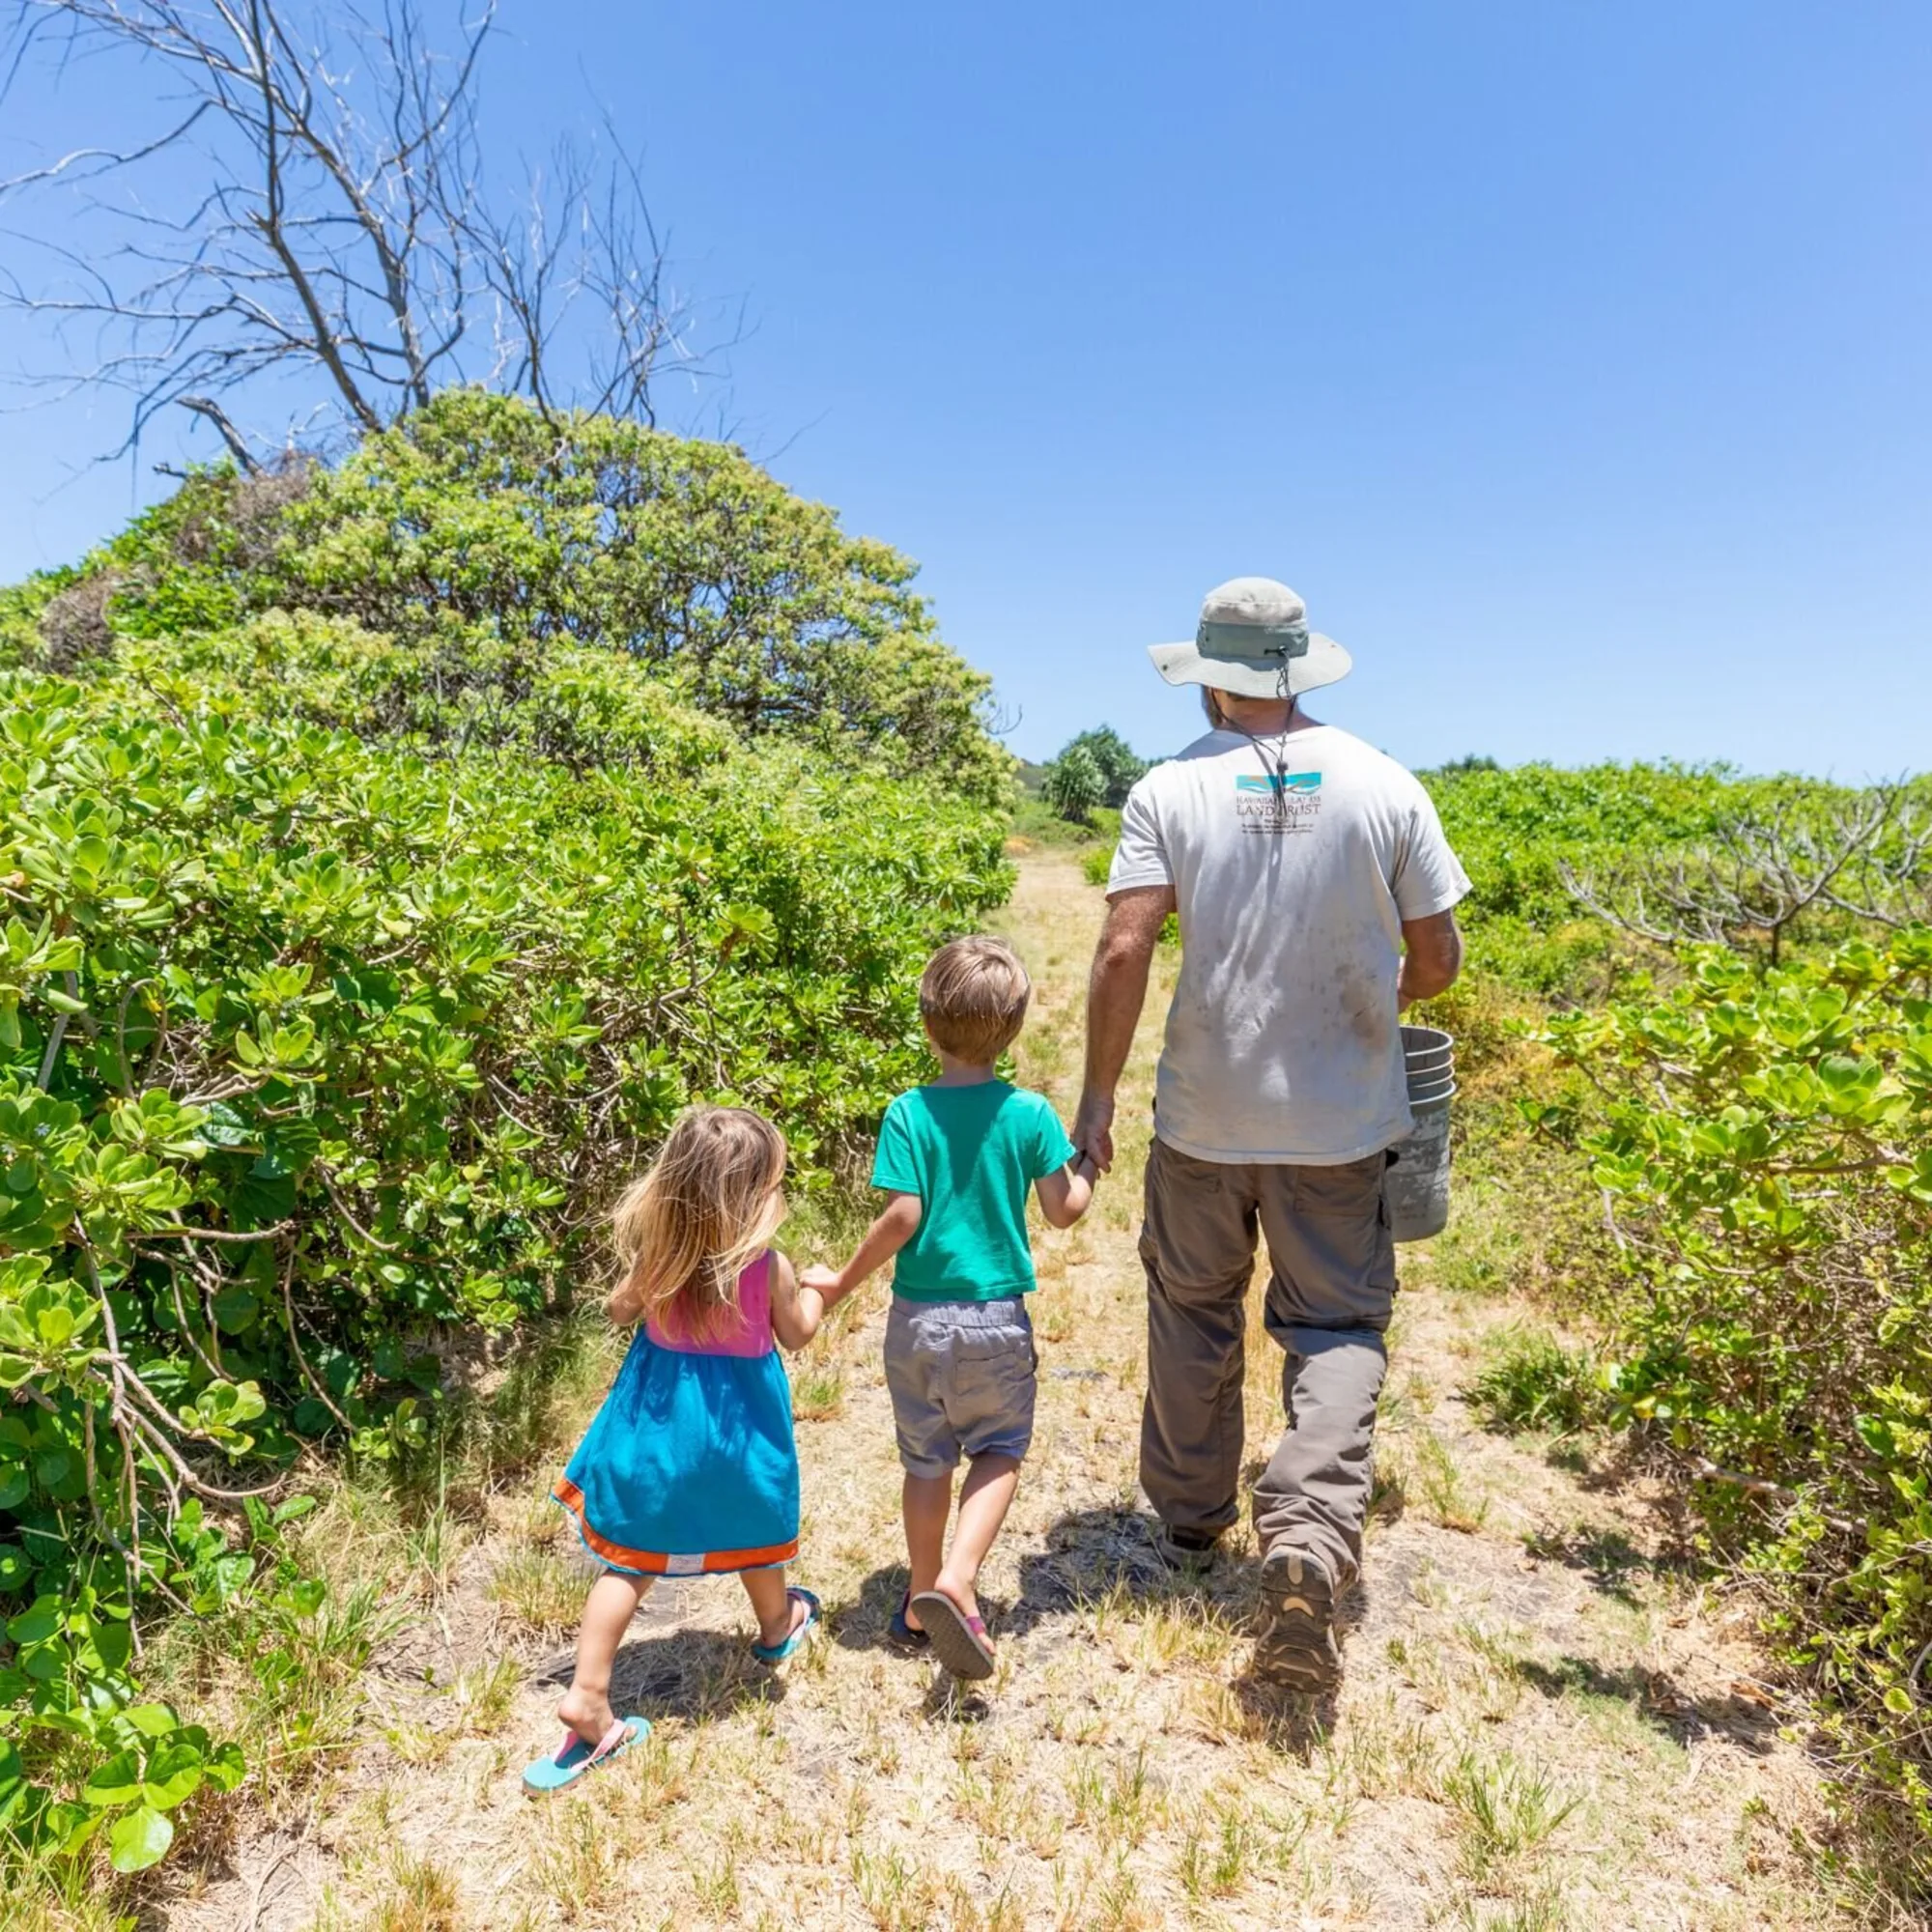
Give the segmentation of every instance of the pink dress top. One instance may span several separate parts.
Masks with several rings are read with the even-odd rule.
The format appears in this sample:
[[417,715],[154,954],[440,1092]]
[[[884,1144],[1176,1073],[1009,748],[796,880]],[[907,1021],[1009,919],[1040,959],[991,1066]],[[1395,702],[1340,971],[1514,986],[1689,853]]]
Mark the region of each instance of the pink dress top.
[[672,1309],[665,1310],[668,1321],[653,1315],[645,1325],[649,1339],[659,1347],[681,1353],[755,1359],[773,1352],[775,1343],[771,1318],[771,1292],[772,1253],[768,1250],[743,1269],[737,1284],[738,1318],[734,1321],[727,1315],[713,1333],[694,1338]]

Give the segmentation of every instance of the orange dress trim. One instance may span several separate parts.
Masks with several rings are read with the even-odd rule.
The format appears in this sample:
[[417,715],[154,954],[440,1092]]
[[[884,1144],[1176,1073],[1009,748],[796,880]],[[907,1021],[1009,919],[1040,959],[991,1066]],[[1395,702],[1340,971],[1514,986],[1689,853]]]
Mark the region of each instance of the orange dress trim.
[[777,1566],[796,1559],[799,1540],[758,1548],[704,1552],[696,1568],[691,1568],[692,1556],[631,1549],[600,1535],[584,1518],[582,1492],[566,1478],[558,1481],[551,1494],[570,1514],[585,1545],[597,1555],[619,1568],[647,1575],[691,1575],[724,1573]]

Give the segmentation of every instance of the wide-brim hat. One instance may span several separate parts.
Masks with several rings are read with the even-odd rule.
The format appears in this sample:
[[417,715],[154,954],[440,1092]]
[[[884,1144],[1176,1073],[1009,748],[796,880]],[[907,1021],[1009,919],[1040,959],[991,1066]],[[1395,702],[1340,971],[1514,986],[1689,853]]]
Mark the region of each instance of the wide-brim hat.
[[1204,598],[1198,630],[1193,641],[1150,645],[1150,655],[1162,677],[1172,685],[1201,685],[1238,696],[1257,697],[1293,696],[1342,679],[1352,668],[1350,654],[1332,639],[1309,629],[1303,601],[1289,585],[1264,578],[1244,576],[1219,585]]

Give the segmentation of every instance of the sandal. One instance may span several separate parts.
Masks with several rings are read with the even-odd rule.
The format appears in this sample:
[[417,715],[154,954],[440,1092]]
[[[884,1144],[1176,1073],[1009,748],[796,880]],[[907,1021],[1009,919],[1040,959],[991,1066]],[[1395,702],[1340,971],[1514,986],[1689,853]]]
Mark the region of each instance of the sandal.
[[650,1722],[639,1716],[616,1719],[594,1748],[574,1732],[566,1732],[556,1751],[549,1757],[537,1760],[525,1770],[522,1780],[526,1793],[532,1796],[548,1795],[574,1783],[592,1770],[612,1762],[650,1732]]
[[969,1681],[981,1681],[994,1675],[995,1653],[980,1616],[967,1614],[948,1596],[936,1590],[922,1593],[913,1600],[937,1659],[952,1676]]
[[760,1663],[775,1664],[783,1662],[799,1650],[821,1618],[821,1606],[818,1599],[811,1592],[796,1586],[787,1586],[786,1599],[802,1604],[806,1611],[805,1617],[787,1636],[776,1645],[755,1644],[752,1646],[753,1655]]
[[929,1646],[930,1637],[924,1629],[912,1627],[905,1616],[911,1603],[911,1593],[909,1587],[902,1597],[900,1605],[894,1613],[889,1623],[889,1634],[892,1641],[906,1648],[921,1650]]

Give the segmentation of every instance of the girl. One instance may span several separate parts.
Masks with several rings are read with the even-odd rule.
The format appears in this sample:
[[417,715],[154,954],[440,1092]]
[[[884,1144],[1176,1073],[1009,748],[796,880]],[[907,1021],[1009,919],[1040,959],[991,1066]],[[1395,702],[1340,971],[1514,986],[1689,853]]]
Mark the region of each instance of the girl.
[[641,1717],[616,1718],[608,1696],[612,1662],[625,1631],[654,1577],[738,1573],[760,1627],[753,1656],[774,1664],[794,1654],[820,1615],[812,1594],[786,1586],[783,1565],[797,1553],[799,1482],[788,1384],[773,1340],[795,1351],[812,1339],[825,1312],[818,1292],[799,1289],[790,1263],[768,1245],[784,1216],[785,1143],[776,1126],[747,1109],[700,1106],[679,1117],[655,1166],[620,1198],[613,1234],[624,1274],[606,1306],[620,1325],[641,1322],[613,1385],[553,1494],[570,1514],[588,1553],[606,1569],[589,1593],[577,1648],[574,1678],[556,1712],[567,1732],[556,1753],[528,1767],[523,1781],[531,1793],[555,1790],[619,1754],[650,1728]]

